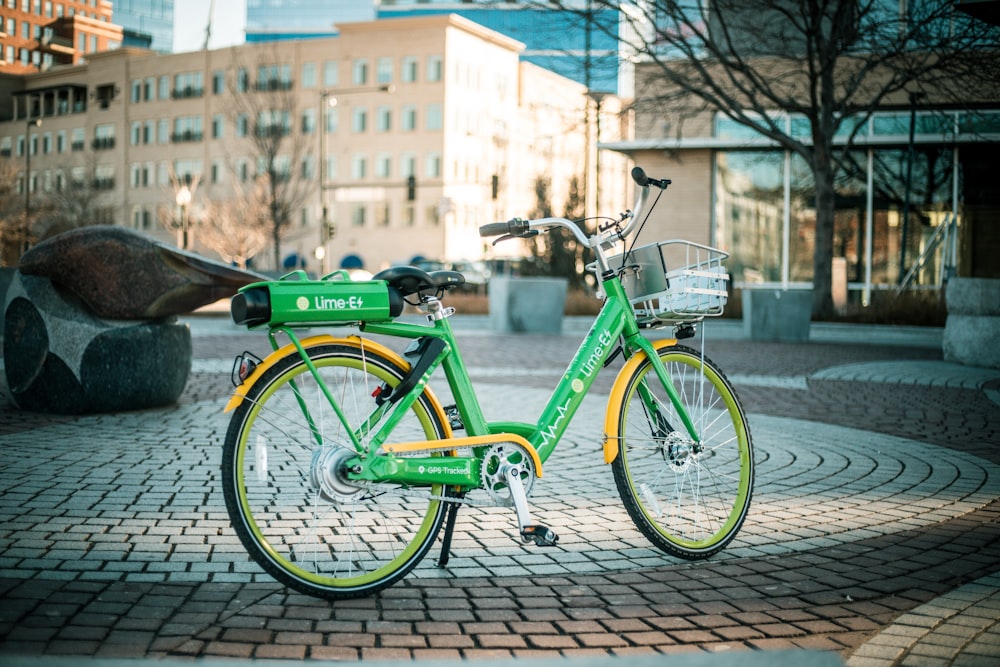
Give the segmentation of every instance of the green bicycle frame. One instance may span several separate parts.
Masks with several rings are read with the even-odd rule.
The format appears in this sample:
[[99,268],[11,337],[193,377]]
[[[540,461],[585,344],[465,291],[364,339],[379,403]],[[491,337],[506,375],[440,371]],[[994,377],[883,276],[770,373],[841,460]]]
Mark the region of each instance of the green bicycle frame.
[[[437,319],[432,326],[400,322],[363,323],[360,329],[366,333],[407,339],[440,338],[445,345],[414,386],[405,394],[376,408],[360,427],[347,428],[357,452],[360,471],[351,473],[352,478],[419,486],[444,483],[470,489],[479,486],[479,461],[473,456],[433,457],[380,455],[367,456],[389,441],[393,429],[423,392],[436,369],[442,366],[468,437],[509,433],[523,437],[535,449],[542,463],[551,455],[604,364],[621,344],[627,357],[639,351],[645,353],[691,438],[699,442],[696,431],[652,343],[641,335],[626,294],[617,275],[612,275],[604,281],[605,303],[535,424],[508,421],[487,422],[455,340],[453,328],[447,318]],[[281,331],[290,337],[341,422],[348,427],[346,419],[304,349],[287,326],[271,329],[274,346],[274,332]],[[640,385],[639,395],[651,411],[655,408],[653,394]],[[301,400],[300,404],[310,424],[312,419]]]

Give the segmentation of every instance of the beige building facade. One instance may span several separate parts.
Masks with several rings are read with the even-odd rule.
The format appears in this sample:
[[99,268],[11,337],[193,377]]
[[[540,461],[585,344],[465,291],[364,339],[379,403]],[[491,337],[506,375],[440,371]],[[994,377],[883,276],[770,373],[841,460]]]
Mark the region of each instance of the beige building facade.
[[[93,184],[94,211],[85,222],[125,225],[212,257],[198,230],[218,204],[243,196],[262,167],[262,156],[251,135],[264,127],[287,135],[275,160],[282,170],[289,202],[288,223],[280,241],[280,264],[318,271],[360,264],[371,271],[418,256],[445,260],[478,259],[494,252],[478,235],[478,225],[532,212],[537,207],[535,182],[549,179],[553,211],[561,213],[574,179],[590,192],[589,203],[613,212],[627,205],[627,158],[615,153],[596,154],[597,140],[623,140],[628,130],[615,97],[595,102],[579,84],[518,60],[522,44],[456,16],[442,15],[341,25],[338,37],[164,55],[129,48],[88,55],[86,63],[0,81],[0,154],[16,166],[16,190],[39,206],[73,180]],[[253,257],[253,268],[278,270],[270,247]]]

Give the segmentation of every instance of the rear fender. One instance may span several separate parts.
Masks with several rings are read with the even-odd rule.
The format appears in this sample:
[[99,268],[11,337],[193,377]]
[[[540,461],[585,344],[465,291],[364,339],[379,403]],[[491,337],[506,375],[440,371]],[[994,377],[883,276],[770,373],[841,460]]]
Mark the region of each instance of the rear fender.
[[[342,345],[365,350],[382,356],[394,362],[403,370],[409,369],[410,365],[401,355],[379,343],[355,336],[336,338],[327,334],[306,338],[299,342],[305,350],[322,345]],[[294,343],[289,343],[268,355],[235,391],[225,407],[224,412],[229,412],[241,405],[254,382],[270,369],[281,359],[290,354],[297,353]],[[439,401],[429,387],[424,390],[434,412],[448,432],[446,437],[451,437],[449,421]]]

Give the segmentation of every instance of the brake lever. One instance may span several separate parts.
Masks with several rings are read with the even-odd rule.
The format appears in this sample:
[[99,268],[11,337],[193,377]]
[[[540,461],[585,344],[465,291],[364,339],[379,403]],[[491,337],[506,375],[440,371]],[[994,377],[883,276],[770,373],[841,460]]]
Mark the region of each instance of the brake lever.
[[529,230],[522,234],[515,235],[513,234],[506,234],[492,241],[491,245],[494,246],[503,241],[510,240],[518,238],[528,238],[539,235],[539,230]]

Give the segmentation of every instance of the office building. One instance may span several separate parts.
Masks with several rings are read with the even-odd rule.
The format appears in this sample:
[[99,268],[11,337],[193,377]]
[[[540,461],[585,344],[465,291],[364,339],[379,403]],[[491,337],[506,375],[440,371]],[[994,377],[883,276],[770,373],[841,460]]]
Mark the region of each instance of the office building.
[[0,5],[0,73],[20,74],[47,70],[59,65],[79,64],[86,55],[117,48],[122,44],[123,35],[121,26],[112,23],[112,3],[106,0],[8,0]]
[[248,0],[246,39],[250,42],[308,38],[335,34],[341,24],[357,21],[454,13],[524,43],[523,59],[583,84],[593,90],[629,96],[632,84],[631,60],[620,58],[618,41],[613,36],[619,27],[618,11],[605,8],[594,8],[589,19],[569,13],[518,2],[477,3],[440,0],[413,2],[390,0]]
[[[611,212],[626,206],[625,158],[612,155],[597,160],[593,149],[598,135],[610,141],[624,136],[618,99],[606,96],[599,106],[580,84],[519,59],[523,44],[453,14],[343,24],[338,37],[244,45],[225,49],[163,55],[127,48],[90,55],[82,65],[6,79],[0,87],[0,108],[12,110],[0,122],[0,152],[17,168],[15,191],[28,196],[36,213],[72,185],[81,185],[91,208],[83,222],[127,225],[210,256],[214,255],[200,226],[209,226],[224,203],[249,200],[261,174],[276,174],[287,221],[276,260],[269,249],[255,254],[253,267],[273,270],[286,263],[315,270],[337,268],[348,260],[372,270],[419,255],[441,259],[477,258],[492,250],[478,235],[479,224],[529,214],[537,208],[536,183],[543,178],[550,184],[552,208],[561,212],[573,184],[600,188],[599,202]],[[259,140],[278,137],[277,150],[269,156]],[[50,210],[45,215],[54,225],[66,211]]]

